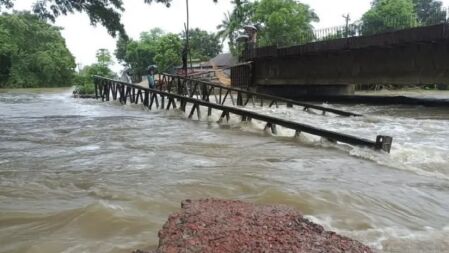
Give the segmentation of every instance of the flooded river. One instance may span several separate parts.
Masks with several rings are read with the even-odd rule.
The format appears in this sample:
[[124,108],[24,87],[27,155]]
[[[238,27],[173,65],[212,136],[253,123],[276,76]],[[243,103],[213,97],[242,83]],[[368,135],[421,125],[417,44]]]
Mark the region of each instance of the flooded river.
[[[326,228],[362,241],[380,252],[449,252],[449,109],[400,106],[330,106],[365,114],[365,117],[349,118],[303,112],[301,108],[261,108],[248,109],[374,140],[377,134],[392,135],[394,139],[391,155],[362,148],[325,142],[314,136],[303,135],[295,140],[289,130],[279,128],[279,136],[274,136],[261,130],[263,125],[257,122],[242,124],[234,117],[229,124],[217,125],[218,112],[212,119],[188,120],[181,112],[160,110],[148,112],[139,105],[121,105],[117,102],[103,103],[97,101],[70,98],[70,90],[52,89],[48,90],[0,90],[0,252],[30,252],[34,253],[71,252],[129,252],[134,249],[155,247],[158,242],[157,233],[171,212],[178,210],[182,199],[210,197],[241,200],[258,203],[289,204]],[[437,95],[449,98],[448,92]]]

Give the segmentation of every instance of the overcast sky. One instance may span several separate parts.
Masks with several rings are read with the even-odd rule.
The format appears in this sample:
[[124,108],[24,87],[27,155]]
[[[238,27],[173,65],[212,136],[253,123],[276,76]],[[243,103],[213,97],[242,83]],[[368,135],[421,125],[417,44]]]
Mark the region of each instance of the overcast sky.
[[[138,38],[141,32],[150,30],[155,27],[159,27],[168,32],[178,33],[182,30],[186,17],[184,0],[173,0],[171,7],[167,8],[161,4],[143,4],[144,0],[123,0],[125,6],[125,11],[122,16],[122,21],[129,36],[133,38]],[[64,28],[62,33],[66,40],[68,47],[76,58],[76,62],[82,65],[90,64],[95,62],[95,54],[98,48],[108,48],[112,53],[115,49],[116,40],[109,35],[103,27],[99,26],[95,27],[91,26],[88,18],[86,14],[74,14],[67,16],[59,17],[55,24]],[[322,28],[335,26],[344,24],[343,14],[350,14],[353,21],[358,19],[369,9],[371,0],[301,0],[302,3],[306,3],[320,16],[320,23],[313,24],[315,28]],[[220,0],[215,5],[212,0],[190,0],[190,26],[193,28],[197,27],[212,32],[216,32],[216,26],[221,23],[225,12],[233,10],[229,0]],[[20,10],[29,9],[33,1],[27,0],[15,0],[15,9]],[[122,68],[116,63],[113,69],[117,71]],[[449,6],[449,0],[443,0],[444,6]]]

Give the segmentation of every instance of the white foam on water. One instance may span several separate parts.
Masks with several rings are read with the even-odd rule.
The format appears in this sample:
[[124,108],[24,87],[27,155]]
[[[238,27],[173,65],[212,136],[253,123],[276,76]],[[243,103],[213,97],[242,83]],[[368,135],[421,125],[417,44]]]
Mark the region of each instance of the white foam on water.
[[[449,179],[449,145],[447,140],[449,135],[449,115],[447,120],[437,119],[416,119],[408,117],[402,117],[378,115],[368,115],[360,117],[340,117],[329,113],[324,116],[312,109],[305,113],[300,107],[288,108],[282,106],[278,108],[272,108],[248,107],[247,109],[260,113],[283,118],[296,122],[305,124],[336,132],[343,133],[363,138],[374,141],[377,135],[387,135],[393,137],[393,146],[390,154],[386,154],[359,147],[355,147],[349,148],[348,145],[342,144],[337,145],[312,137],[317,145],[321,145],[324,147],[333,147],[345,151],[354,156],[375,161],[377,163],[403,170],[407,170],[420,175],[440,178]],[[291,136],[292,132],[288,131],[283,131],[282,128],[278,128],[278,135],[285,136]],[[376,110],[369,106],[365,106],[371,111]]]
[[338,228],[333,225],[335,221],[332,217],[328,216],[322,217],[317,217],[310,215],[306,216],[306,218],[313,222],[322,226],[329,231],[333,231],[337,233],[360,241],[375,250],[381,252],[389,252],[393,253],[398,252],[416,253],[431,252],[447,252],[449,244],[448,237],[449,239],[449,225],[439,229],[426,226],[418,230],[414,230],[401,227],[394,227],[390,226],[380,227],[372,226],[374,227],[362,230],[350,230]]
[[[330,113],[322,116],[320,110],[310,109],[306,112],[300,107],[288,108],[284,105],[279,105],[279,108],[262,107],[249,105],[240,109],[242,109],[285,119],[304,124],[359,137],[374,141],[377,135],[388,135],[394,137],[391,153],[387,154],[360,147],[356,147],[341,143],[332,143],[320,137],[305,133],[295,138],[295,131],[277,126],[277,134],[272,134],[269,128],[265,130],[265,134],[280,137],[294,138],[303,145],[328,148],[335,148],[356,157],[370,160],[385,166],[402,170],[406,170],[419,175],[449,180],[449,147],[447,140],[449,133],[449,120],[418,119],[375,114],[370,114],[360,117],[343,117]],[[239,128],[244,131],[255,133],[261,133],[265,127],[265,122],[254,120],[250,122],[241,122],[241,116],[230,114],[229,122],[225,119],[218,124],[222,127],[231,128]],[[208,109],[200,106],[201,114],[201,121],[205,121],[211,124],[217,123],[220,118],[222,112],[218,110],[212,110],[212,115],[208,117]],[[380,111],[377,106],[346,106],[344,109],[361,113],[370,113]],[[193,105],[187,104],[185,113],[178,110],[152,109],[172,116],[187,117]],[[149,110],[141,105],[128,104],[124,107],[128,110]],[[191,119],[198,121],[196,112]],[[322,104],[326,107],[336,107],[328,104]],[[231,101],[224,105],[232,106]],[[119,104],[116,100],[114,103]]]
[[[432,177],[449,180],[449,176],[441,172],[437,171],[428,171],[417,166],[413,166],[412,163],[407,162],[407,156],[413,156],[413,152],[407,152],[406,150],[400,151],[397,155],[398,150],[391,154],[387,154],[383,152],[379,152],[369,149],[361,147],[354,147],[349,150],[349,154],[353,156],[373,161],[381,165],[392,168],[409,171],[417,174],[423,176]],[[427,160],[433,161],[433,157],[428,157]]]
[[113,204],[108,201],[104,200],[100,200],[99,203],[102,207],[116,211],[119,211],[123,213],[125,212],[125,209],[121,206],[117,204]]

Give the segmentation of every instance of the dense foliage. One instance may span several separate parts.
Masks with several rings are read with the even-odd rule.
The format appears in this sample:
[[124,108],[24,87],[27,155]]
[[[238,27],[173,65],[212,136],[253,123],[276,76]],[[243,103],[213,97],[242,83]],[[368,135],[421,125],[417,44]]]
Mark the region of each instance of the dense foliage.
[[220,36],[224,39],[228,39],[230,49],[235,54],[236,43],[235,41],[241,28],[247,24],[254,24],[259,28],[258,37],[258,46],[266,46],[271,45],[286,46],[293,45],[308,39],[313,39],[312,32],[313,27],[310,23],[320,21],[315,12],[308,5],[292,0],[258,0],[254,1],[242,0],[233,0],[234,8],[232,12],[225,14],[225,19],[218,27]]
[[16,12],[12,14],[2,14],[0,17],[0,87],[31,87],[68,86],[72,83],[74,74],[75,62],[74,58],[66,46],[65,41],[60,32],[60,28],[52,26],[41,20],[36,16],[26,12]]
[[261,0],[254,3],[254,9],[252,21],[260,27],[260,31],[258,34],[259,45],[264,46],[271,45],[284,46],[288,46],[303,42],[308,39],[313,39],[312,35],[313,28],[310,22],[318,22],[319,20],[317,14],[306,5],[293,0]]
[[419,24],[433,24],[441,22],[446,20],[446,15],[447,13],[442,9],[442,5],[443,5],[441,1],[429,0],[413,0],[413,2],[415,6],[415,11],[417,15]]
[[248,0],[234,0],[230,2],[235,6],[232,12],[225,13],[225,18],[220,25],[217,26],[218,32],[217,34],[223,41],[227,39],[230,51],[235,55],[238,55],[236,44],[236,40],[239,34],[239,30],[246,24],[251,24],[251,18],[253,15],[253,4]]
[[129,40],[123,37],[118,40],[116,49],[115,54],[120,63],[132,69],[132,72],[137,75],[141,75],[145,74],[146,68],[150,65],[155,64],[154,58],[156,53],[156,49],[157,43],[159,39],[164,33],[161,29],[155,28],[149,32],[145,32],[141,33],[139,40]]
[[94,75],[110,78],[117,78],[116,74],[110,69],[110,65],[113,63],[111,53],[106,49],[99,49],[96,54],[97,62],[91,65],[86,66],[82,69],[79,72],[76,76],[75,81],[75,89],[74,93],[82,95],[91,94],[95,93],[94,89],[93,78]]
[[363,24],[362,29],[362,34],[367,35],[381,32],[390,30],[407,28],[411,27],[416,26],[417,22],[417,18],[412,0],[378,0],[373,3],[372,8],[363,15],[362,20]]
[[[195,29],[190,29],[189,34],[189,43],[190,53],[192,58],[198,60],[205,61],[218,55],[222,50],[222,46],[219,37],[214,33],[210,33],[206,31],[197,28]],[[181,34],[183,41],[185,41],[185,32]]]
[[[76,0],[35,0],[33,4],[33,11],[42,18],[54,21],[56,17],[70,13],[79,12],[83,12],[87,13],[93,25],[100,24],[107,28],[107,29],[112,36],[116,36],[118,32],[122,36],[126,36],[123,24],[121,22],[121,13],[124,9],[122,0],[82,0],[84,1]],[[0,0],[0,11],[2,7],[11,8],[13,7],[14,0]],[[169,7],[172,1],[173,0],[144,0],[144,2],[150,4],[153,2],[162,3]]]
[[433,0],[373,0],[371,9],[367,12],[366,12],[362,18],[362,26],[361,33],[367,35],[375,33],[412,27],[419,25],[431,25],[446,21],[447,17],[447,13],[442,7],[442,2]]
[[182,42],[178,35],[174,34],[167,34],[160,37],[157,42],[156,47],[156,52],[154,57],[154,61],[158,68],[162,72],[171,72],[173,68],[177,65],[181,64],[181,60]]
[[373,0],[371,8],[363,16],[361,20],[353,24],[349,24],[332,32],[325,30],[314,33],[311,23],[319,21],[318,16],[309,6],[293,0],[232,0],[234,8],[232,12],[225,13],[225,17],[221,24],[217,27],[219,36],[224,40],[228,40],[230,50],[234,55],[239,53],[236,44],[236,39],[242,31],[244,25],[253,24],[259,29],[257,46],[265,46],[269,45],[286,46],[302,43],[317,39],[333,39],[357,35],[355,34],[367,35],[382,32],[424,25],[436,24],[447,20],[447,11],[443,10],[441,1],[432,0]]
[[[117,47],[115,54],[118,60],[124,65],[131,69],[133,74],[138,76],[144,75],[149,65],[157,65],[160,72],[168,72],[172,71],[174,67],[181,64],[181,55],[185,39],[183,34],[165,34],[160,28],[155,28],[148,32],[141,33],[139,40],[129,40],[125,38],[120,38],[117,43]],[[189,46],[190,45],[192,57],[196,59],[205,60],[215,56],[221,52],[221,47],[220,42],[216,35],[199,29],[191,29]]]

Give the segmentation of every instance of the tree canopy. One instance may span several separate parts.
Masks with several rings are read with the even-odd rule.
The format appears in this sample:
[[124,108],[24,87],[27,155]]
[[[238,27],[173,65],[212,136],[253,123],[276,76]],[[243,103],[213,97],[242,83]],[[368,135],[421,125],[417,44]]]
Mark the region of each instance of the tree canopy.
[[375,33],[412,27],[419,25],[428,25],[437,24],[446,21],[447,17],[447,13],[442,7],[442,2],[433,0],[373,0],[371,9],[364,14],[362,18],[362,23],[361,32],[366,35]]
[[253,4],[248,0],[234,0],[230,2],[234,5],[234,9],[230,12],[225,13],[225,18],[220,25],[217,26],[218,31],[217,35],[224,41],[224,40],[228,39],[228,43],[230,50],[234,55],[237,54],[235,41],[239,34],[239,30],[244,26],[242,25],[250,24],[252,20],[250,20],[253,15]]
[[317,15],[308,5],[292,0],[262,0],[255,2],[253,7],[254,9],[252,21],[260,27],[260,31],[258,34],[259,45],[262,46],[274,45],[281,46],[288,46],[293,45],[308,39],[313,39],[312,35],[313,27],[310,22],[318,22],[319,20]]
[[[191,57],[198,60],[205,61],[210,59],[221,53],[222,49],[222,45],[221,45],[219,37],[214,33],[210,33],[206,31],[197,28],[193,29],[190,29],[189,34],[189,45]],[[186,40],[185,36],[185,32],[180,35],[184,41]]]
[[[184,33],[176,34],[166,34],[159,28],[155,28],[147,32],[143,32],[138,40],[132,40],[124,38],[120,38],[117,42],[117,47],[115,54],[120,63],[130,68],[135,75],[145,75],[149,65],[157,65],[160,72],[164,72],[172,70],[174,66],[181,64],[181,55],[185,38]],[[215,56],[221,52],[222,47],[218,38],[215,34],[204,31],[197,28],[191,29],[189,33],[192,58],[202,60],[206,60]]]
[[364,14],[362,18],[363,25],[362,28],[362,34],[367,35],[391,30],[409,28],[417,25],[417,19],[415,10],[414,5],[412,0],[377,0],[372,3],[371,9]]
[[156,64],[154,59],[156,52],[159,39],[164,33],[161,29],[155,28],[148,32],[141,33],[139,40],[129,40],[126,38],[121,37],[117,42],[115,54],[120,63],[132,69],[132,72],[137,75],[142,75],[146,73],[146,68],[150,65]]
[[[54,22],[54,21],[58,16],[76,12],[83,12],[87,13],[93,25],[100,24],[107,28],[108,32],[114,37],[118,34],[122,36],[126,36],[123,24],[121,22],[121,12],[124,11],[123,0],[82,0],[84,1],[76,0],[35,0],[33,4],[33,12],[43,19],[48,19]],[[0,11],[2,7],[8,8],[12,8],[15,0],[0,0]],[[150,4],[154,2],[165,4],[168,8],[173,0],[144,0],[145,3]],[[217,2],[217,0],[212,1]]]
[[418,21],[420,24],[424,24],[426,25],[439,23],[445,21],[447,17],[446,16],[446,11],[444,11],[442,7],[443,5],[441,1],[429,0],[413,0],[413,2],[415,6],[415,11],[417,15]]
[[181,64],[181,54],[183,46],[181,40],[178,35],[174,34],[167,34],[160,37],[157,42],[156,47],[156,52],[154,57],[154,61],[158,67],[159,71],[164,72],[169,72],[177,65]]
[[76,87],[74,93],[82,95],[91,94],[95,92],[94,88],[93,77],[96,75],[109,78],[117,78],[116,74],[110,69],[110,65],[113,63],[111,53],[106,49],[100,48],[102,49],[98,49],[96,54],[97,62],[91,65],[88,65],[82,68],[76,76],[74,83]]
[[98,64],[102,66],[108,66],[112,64],[113,64],[112,56],[108,49],[107,49],[102,48],[97,50],[96,56]]
[[311,36],[313,27],[311,23],[320,21],[317,14],[307,5],[294,0],[257,0],[253,2],[246,0],[233,0],[234,8],[232,12],[225,14],[225,18],[222,23],[218,27],[220,36],[224,39],[228,39],[231,51],[235,54],[235,40],[238,35],[238,30],[247,24],[254,24],[259,28],[258,37],[258,46],[264,46],[273,45],[284,46],[293,45],[302,42],[306,39],[312,39],[314,36]]
[[27,12],[15,12],[12,14],[2,14],[0,17],[0,87],[29,87],[52,86],[66,86],[70,85],[73,79],[75,64],[74,58],[66,46],[65,41],[60,32],[60,28],[48,24],[40,19],[36,16]]
[[[414,6],[414,10],[417,18],[417,23],[424,25],[429,25],[438,23],[446,21],[447,17],[447,13],[443,8],[443,4],[441,1],[433,0],[411,0]],[[378,5],[382,1],[378,0],[374,0],[372,3],[373,7]]]

